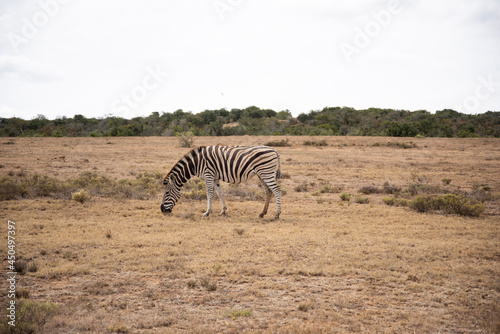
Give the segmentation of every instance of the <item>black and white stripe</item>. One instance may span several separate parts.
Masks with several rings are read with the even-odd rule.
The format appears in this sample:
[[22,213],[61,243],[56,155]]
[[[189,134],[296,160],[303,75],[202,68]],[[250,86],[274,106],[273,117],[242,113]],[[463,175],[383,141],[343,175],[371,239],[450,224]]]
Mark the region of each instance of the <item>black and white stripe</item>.
[[274,219],[278,219],[281,211],[281,192],[275,180],[280,177],[280,162],[279,155],[273,148],[265,146],[203,146],[193,149],[177,162],[165,178],[163,182],[166,187],[161,206],[161,212],[166,213],[170,212],[181,196],[181,187],[194,175],[206,181],[207,197],[208,205],[203,217],[208,216],[211,212],[214,187],[220,199],[222,206],[221,214],[225,214],[226,206],[220,186],[220,181],[231,183],[240,183],[245,182],[254,175],[258,175],[266,195],[266,202],[260,217],[264,216],[267,212],[272,193],[276,197],[277,211]]

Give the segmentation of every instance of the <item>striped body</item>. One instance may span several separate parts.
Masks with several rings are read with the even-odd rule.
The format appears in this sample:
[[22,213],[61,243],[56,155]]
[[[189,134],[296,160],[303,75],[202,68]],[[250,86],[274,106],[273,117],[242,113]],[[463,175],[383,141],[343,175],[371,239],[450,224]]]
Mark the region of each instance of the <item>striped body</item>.
[[277,205],[277,211],[275,219],[279,218],[281,207],[281,192],[276,182],[280,175],[280,162],[278,153],[272,148],[265,146],[201,146],[190,151],[174,165],[163,181],[166,188],[161,207],[163,213],[170,212],[180,197],[181,188],[192,176],[197,176],[206,181],[208,207],[203,217],[210,215],[214,188],[220,198],[223,209],[221,213],[225,214],[226,206],[222,194],[219,181],[231,183],[240,183],[245,182],[254,175],[258,175],[266,194],[266,204],[260,216],[263,217],[267,212],[271,194],[275,194]]

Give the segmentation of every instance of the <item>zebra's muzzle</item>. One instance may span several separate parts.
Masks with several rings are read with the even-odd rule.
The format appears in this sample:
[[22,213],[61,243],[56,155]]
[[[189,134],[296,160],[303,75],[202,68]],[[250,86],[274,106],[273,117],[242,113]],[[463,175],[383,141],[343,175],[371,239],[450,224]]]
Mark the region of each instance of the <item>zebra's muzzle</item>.
[[161,207],[161,211],[163,214],[167,214],[172,212],[172,211],[171,207],[170,209],[168,209],[163,205],[165,204],[161,204],[160,209]]

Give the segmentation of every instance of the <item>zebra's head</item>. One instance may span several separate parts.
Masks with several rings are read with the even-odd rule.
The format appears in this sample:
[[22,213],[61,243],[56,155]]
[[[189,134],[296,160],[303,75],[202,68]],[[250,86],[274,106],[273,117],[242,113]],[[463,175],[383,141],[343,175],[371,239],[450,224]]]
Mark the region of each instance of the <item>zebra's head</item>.
[[164,195],[162,201],[160,208],[162,213],[165,214],[171,213],[173,208],[180,197],[180,191],[181,185],[176,184],[176,178],[170,174],[164,179],[163,184],[167,187]]

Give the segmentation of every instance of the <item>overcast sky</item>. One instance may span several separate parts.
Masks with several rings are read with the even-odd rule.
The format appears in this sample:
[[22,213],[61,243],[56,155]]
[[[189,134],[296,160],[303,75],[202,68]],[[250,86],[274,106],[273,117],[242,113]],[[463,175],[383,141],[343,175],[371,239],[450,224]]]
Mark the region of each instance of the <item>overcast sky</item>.
[[293,116],[328,106],[346,106],[361,109],[370,107],[434,111],[449,108],[472,114],[500,110],[500,0],[359,0],[353,1],[273,0],[110,0],[106,1],[88,0],[0,0],[0,117],[18,117],[29,119],[41,114],[50,119],[78,114],[93,118],[114,115],[124,117],[145,116],[154,111],[171,112],[180,109],[196,113],[206,109],[258,107],[292,111]]

